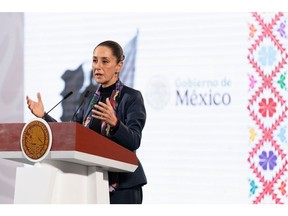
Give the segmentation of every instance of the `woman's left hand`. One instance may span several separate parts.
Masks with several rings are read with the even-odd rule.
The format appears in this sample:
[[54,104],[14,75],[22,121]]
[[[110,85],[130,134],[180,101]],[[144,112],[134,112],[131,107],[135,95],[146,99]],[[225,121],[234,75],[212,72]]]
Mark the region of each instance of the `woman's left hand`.
[[115,112],[109,100],[109,98],[106,98],[106,104],[102,102],[97,103],[99,104],[94,105],[94,109],[92,109],[92,117],[93,117],[100,120],[104,121],[108,124],[113,127],[116,126],[117,122],[117,118],[115,114]]

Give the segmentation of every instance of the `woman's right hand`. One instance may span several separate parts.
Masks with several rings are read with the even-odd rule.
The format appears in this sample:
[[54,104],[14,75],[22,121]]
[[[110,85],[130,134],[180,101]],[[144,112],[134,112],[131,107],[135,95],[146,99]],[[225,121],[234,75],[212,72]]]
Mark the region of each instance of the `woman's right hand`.
[[38,101],[34,101],[27,96],[26,95],[26,99],[28,107],[33,114],[37,117],[41,118],[44,117],[45,114],[44,107],[41,97],[40,93],[38,91],[37,96]]

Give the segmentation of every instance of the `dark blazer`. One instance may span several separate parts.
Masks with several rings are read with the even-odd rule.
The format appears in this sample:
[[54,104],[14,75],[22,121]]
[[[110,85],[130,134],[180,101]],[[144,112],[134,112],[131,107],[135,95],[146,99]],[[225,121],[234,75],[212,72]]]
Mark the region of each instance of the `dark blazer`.
[[[135,152],[140,146],[142,134],[146,119],[146,112],[142,95],[140,91],[131,88],[124,85],[119,99],[119,104],[115,114],[120,122],[118,129],[112,134],[110,134],[108,138],[129,150]],[[138,167],[135,172],[129,173],[119,173],[119,189],[130,188],[137,186],[141,186],[147,184],[147,180],[141,163],[138,158]],[[84,116],[89,105],[91,99],[94,93],[87,97],[87,98],[84,104],[80,109],[78,113],[73,120],[82,124]],[[47,115],[45,117],[45,121],[55,121],[51,116]]]

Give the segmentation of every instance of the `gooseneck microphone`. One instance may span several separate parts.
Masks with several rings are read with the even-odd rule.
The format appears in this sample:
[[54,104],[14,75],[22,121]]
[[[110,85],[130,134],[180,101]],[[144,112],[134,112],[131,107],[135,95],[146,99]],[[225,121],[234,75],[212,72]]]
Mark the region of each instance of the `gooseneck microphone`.
[[65,95],[61,101],[60,101],[53,107],[47,112],[44,114],[46,115],[50,112],[58,105],[64,100],[66,99],[74,93],[71,91]]
[[84,97],[76,110],[73,115],[70,121],[71,123],[73,121],[78,111],[83,104],[85,100],[88,96],[90,92],[91,91],[87,90],[84,95]]

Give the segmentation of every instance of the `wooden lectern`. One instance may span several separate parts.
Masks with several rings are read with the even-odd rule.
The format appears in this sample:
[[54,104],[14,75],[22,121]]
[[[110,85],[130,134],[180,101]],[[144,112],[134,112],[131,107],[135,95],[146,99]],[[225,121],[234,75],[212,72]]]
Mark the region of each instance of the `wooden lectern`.
[[49,123],[52,133],[52,145],[51,150],[45,159],[39,163],[33,164],[25,158],[21,150],[20,143],[21,132],[25,124],[23,123],[10,123],[6,124],[0,124],[0,158],[7,159],[29,164],[23,167],[18,167],[16,173],[14,203],[109,203],[108,171],[119,172],[134,172],[139,164],[135,153],[128,150],[105,137],[85,127],[78,123]]

